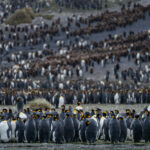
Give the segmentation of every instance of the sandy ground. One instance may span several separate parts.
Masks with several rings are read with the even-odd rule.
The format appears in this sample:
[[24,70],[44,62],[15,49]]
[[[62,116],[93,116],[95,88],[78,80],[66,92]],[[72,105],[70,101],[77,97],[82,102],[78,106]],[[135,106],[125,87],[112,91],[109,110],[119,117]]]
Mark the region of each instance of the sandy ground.
[[[112,104],[84,104],[86,105],[82,105],[84,111],[91,111],[91,109],[95,109],[98,108],[102,109],[102,111],[108,110],[106,111],[116,110],[116,109],[120,111],[121,112],[125,112],[126,109],[135,109],[137,113],[141,111],[143,111],[143,109],[147,106],[149,106],[149,104],[118,104],[120,105]],[[7,109],[11,108],[13,111],[16,111],[16,106],[5,106],[1,105],[0,107],[0,111],[2,111],[3,108],[7,108]],[[76,105],[71,105],[73,106],[73,110],[76,106]],[[29,105],[26,105],[25,108],[29,107]],[[66,105],[66,109],[67,109],[69,105]],[[57,111],[60,111],[60,109],[57,109]]]
[[84,150],[88,149],[89,150],[121,150],[119,149],[126,150],[148,150],[150,149],[150,145],[143,142],[135,144],[132,142],[121,143],[113,145],[108,142],[99,141],[94,144],[91,145],[87,144],[76,143],[66,144],[57,145],[52,143],[42,143],[44,144],[38,143],[30,144],[24,143],[22,144],[18,143],[14,143],[0,144],[0,150],[6,150],[4,149],[11,150],[35,150],[33,149],[40,150],[78,150],[76,149]]

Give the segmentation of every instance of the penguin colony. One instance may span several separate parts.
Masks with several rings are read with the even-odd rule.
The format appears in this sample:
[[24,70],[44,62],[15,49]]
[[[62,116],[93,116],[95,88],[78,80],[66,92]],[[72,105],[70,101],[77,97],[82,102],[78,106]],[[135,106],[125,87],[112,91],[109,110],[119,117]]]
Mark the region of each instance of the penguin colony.
[[99,140],[109,141],[114,144],[120,142],[124,142],[128,140],[136,142],[140,142],[142,139],[146,142],[150,142],[150,107],[145,108],[142,112],[138,113],[134,110],[126,109],[125,113],[120,113],[119,110],[112,111],[108,112],[109,111],[103,111],[98,108],[89,112],[84,112],[80,102],[78,102],[78,106],[73,110],[71,105],[67,110],[64,104],[61,107],[61,111],[57,112],[54,107],[50,109],[46,108],[44,110],[40,109],[32,110],[30,108],[24,109],[20,112],[20,108],[17,112],[12,112],[12,110],[3,109],[0,115],[0,142],[17,142],[21,143],[25,142],[32,143],[37,142],[44,143],[53,142],[58,144],[75,142],[79,142],[91,144]]

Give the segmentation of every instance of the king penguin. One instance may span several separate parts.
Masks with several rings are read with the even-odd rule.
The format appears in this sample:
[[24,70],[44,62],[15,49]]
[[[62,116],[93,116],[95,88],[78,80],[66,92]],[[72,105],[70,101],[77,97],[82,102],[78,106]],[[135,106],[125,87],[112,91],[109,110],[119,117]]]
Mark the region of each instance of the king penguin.
[[62,143],[64,140],[64,127],[63,129],[62,121],[60,121],[58,115],[56,115],[55,117],[54,115],[53,121],[51,126],[51,130],[53,131],[51,131],[53,142],[55,142],[57,144],[62,144]]
[[91,144],[95,142],[96,140],[98,128],[98,124],[97,123],[94,119],[90,118],[89,117],[86,121],[86,127],[85,134],[87,142],[89,142]]
[[120,135],[120,125],[117,119],[116,118],[115,114],[113,114],[111,115],[112,119],[110,120],[109,127],[109,134],[111,143],[114,143],[112,144],[117,143],[118,143]]
[[131,129],[133,129],[133,136],[134,142],[140,142],[140,141],[142,138],[142,125],[140,119],[139,121],[139,116],[137,113],[135,116],[135,120],[133,121],[131,125]]
[[67,142],[72,142],[75,134],[74,125],[71,115],[68,113],[67,112],[66,117],[64,120],[64,137],[66,142],[69,143]]
[[40,120],[39,127],[39,138],[41,143],[44,142],[48,142],[50,137],[50,126],[48,118],[47,120],[45,115],[44,117],[43,115],[42,120]]
[[24,130],[25,132],[25,125],[23,121],[18,117],[17,119],[15,132],[15,136],[18,137],[18,141],[19,143],[23,143],[25,139]]
[[146,112],[147,116],[145,120],[144,119],[143,130],[143,137],[145,141],[145,143],[150,142],[150,114],[147,110]]
[[28,143],[35,142],[36,138],[36,126],[35,121],[32,117],[31,115],[29,118],[30,119],[26,121],[25,126],[25,135]]
[[16,106],[17,104],[17,110],[18,112],[22,112],[23,110],[24,105],[24,101],[22,97],[17,97]]
[[9,142],[11,130],[11,126],[10,122],[6,121],[8,120],[4,120],[0,122],[0,138],[1,142]]

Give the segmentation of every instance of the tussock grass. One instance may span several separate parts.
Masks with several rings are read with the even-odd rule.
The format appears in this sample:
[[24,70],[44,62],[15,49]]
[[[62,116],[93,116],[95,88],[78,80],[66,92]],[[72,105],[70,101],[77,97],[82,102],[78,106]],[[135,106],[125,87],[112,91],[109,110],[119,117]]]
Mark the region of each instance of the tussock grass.
[[32,21],[35,17],[35,15],[31,8],[24,8],[22,9],[16,10],[16,12],[7,18],[5,23],[11,25],[16,25],[26,23],[31,23]]
[[34,110],[35,109],[40,109],[38,108],[42,109],[49,108],[52,106],[48,101],[45,100],[47,99],[41,98],[37,98],[32,101],[28,103],[29,108]]

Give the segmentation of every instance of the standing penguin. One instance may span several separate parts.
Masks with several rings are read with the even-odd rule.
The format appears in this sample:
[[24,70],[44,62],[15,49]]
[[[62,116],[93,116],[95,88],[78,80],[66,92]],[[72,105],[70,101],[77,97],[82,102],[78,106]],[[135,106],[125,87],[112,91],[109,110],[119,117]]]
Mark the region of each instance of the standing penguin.
[[[24,133],[25,129],[25,125],[23,121],[18,117],[17,119],[15,133],[15,137],[18,137],[18,141],[19,143],[23,143],[25,139]],[[17,134],[16,135],[16,133],[17,133]]]
[[90,118],[89,120],[89,117],[86,121],[86,127],[85,134],[87,142],[91,143],[90,144],[95,142],[96,140],[98,128],[98,124],[94,119]]
[[120,126],[120,131],[121,131],[119,139],[120,142],[125,142],[125,141],[127,137],[127,127],[126,122],[121,115],[118,117],[118,118]]
[[43,116],[43,117],[39,124],[39,136],[40,142],[48,142],[50,137],[50,129],[49,120],[45,118],[47,117],[45,116]]
[[77,118],[77,114],[74,114],[73,116],[73,120],[75,132],[74,140],[75,142],[79,141],[79,131],[80,123],[78,119]]
[[116,118],[115,114],[113,114],[111,115],[112,119],[110,120],[109,127],[109,134],[111,143],[117,143],[119,141],[120,133],[120,126],[118,120]]
[[54,119],[51,126],[51,131],[53,142],[56,142],[58,144],[62,144],[62,143],[64,140],[64,129],[62,123],[62,121],[60,121],[58,115],[54,116]]
[[17,107],[17,111],[20,112],[24,111],[23,110],[24,105],[24,101],[22,97],[18,97],[16,103]]
[[4,120],[0,122],[0,138],[1,142],[9,142],[10,134],[11,130],[11,126],[10,122],[6,121],[8,120]]
[[140,141],[142,138],[142,125],[140,119],[139,121],[139,116],[137,113],[135,116],[135,120],[133,121],[131,125],[131,129],[133,129],[133,136],[134,142],[140,142]]
[[16,122],[17,120],[13,117],[11,121],[10,120],[11,126],[11,130],[12,128],[11,133],[11,140],[16,141],[17,140],[15,134],[16,126]]
[[150,142],[150,114],[147,110],[146,112],[147,116],[145,120],[144,119],[143,130],[143,137],[145,141],[146,142]]
[[65,103],[65,99],[61,94],[59,98],[59,103],[58,107],[61,108],[61,105],[62,107]]
[[74,135],[75,135],[74,124],[70,114],[68,113],[67,112],[66,117],[64,120],[64,136],[65,140],[67,143],[73,141]]
[[85,130],[86,128],[86,120],[84,114],[81,119],[79,131],[79,135],[80,139],[82,142],[86,142]]
[[35,120],[32,120],[34,119],[30,116],[29,120],[27,120],[27,122],[25,124],[25,135],[28,143],[35,142],[36,138],[36,127]]

